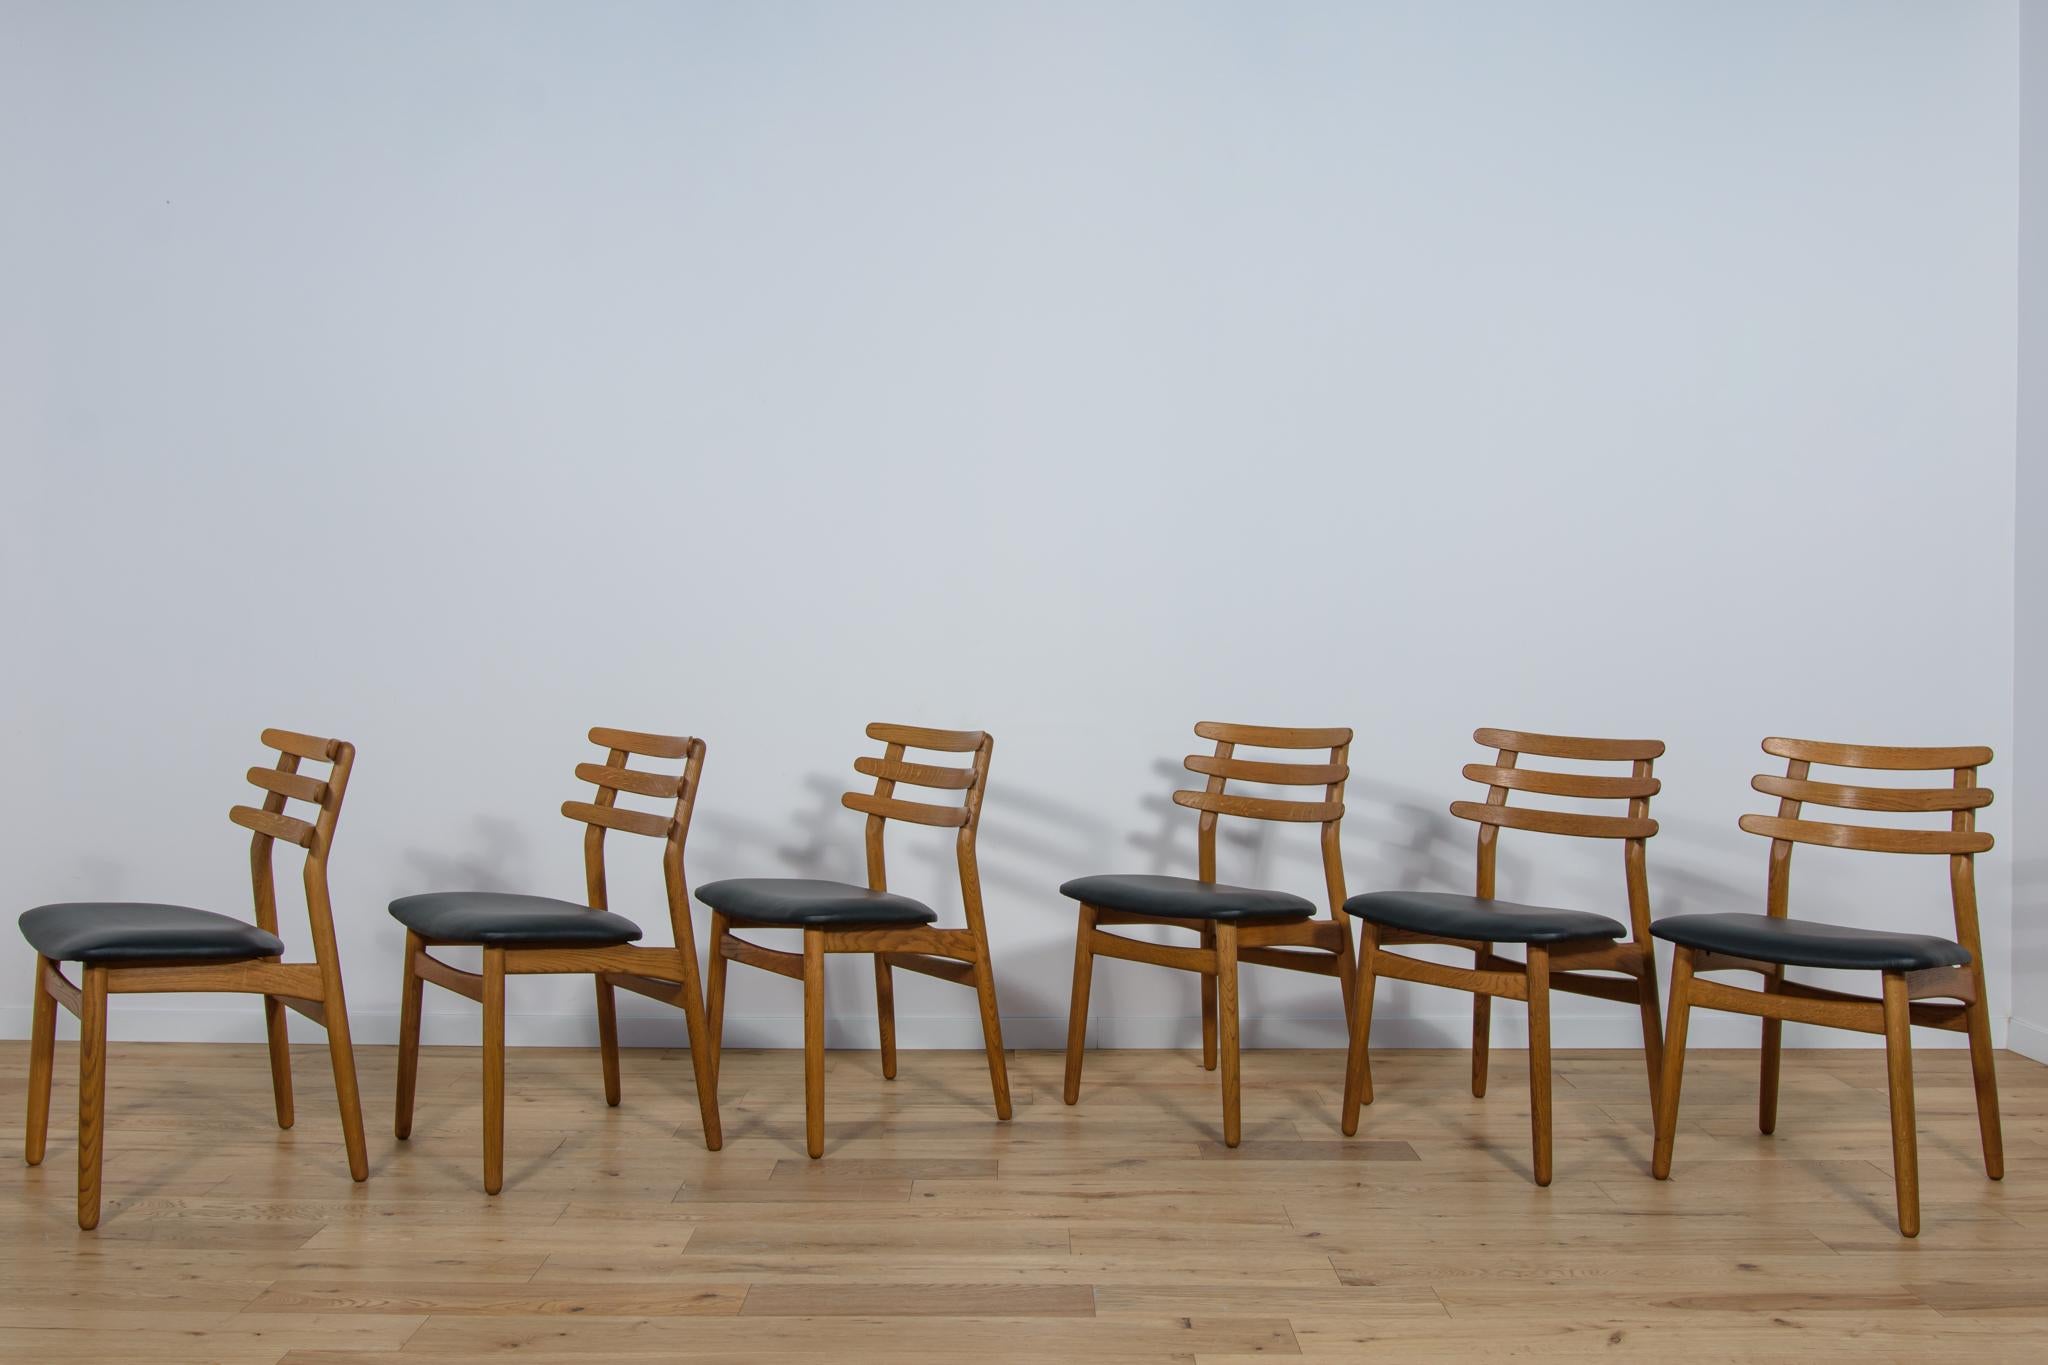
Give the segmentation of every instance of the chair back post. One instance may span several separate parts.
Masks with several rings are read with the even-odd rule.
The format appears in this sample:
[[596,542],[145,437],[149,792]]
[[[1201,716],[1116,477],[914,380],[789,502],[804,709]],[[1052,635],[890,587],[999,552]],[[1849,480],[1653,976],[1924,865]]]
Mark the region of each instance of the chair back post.
[[1348,775],[1349,738],[1331,749],[1331,764],[1340,770],[1340,775],[1325,787],[1325,801],[1338,809],[1338,815],[1321,824],[1320,845],[1333,922],[1348,928],[1350,917],[1344,907],[1348,897],[1341,853],[1341,822],[1345,799],[1344,791]]
[[663,872],[668,898],[673,940],[676,948],[694,957],[694,931],[688,893],[685,861],[686,845],[707,746],[701,738],[690,737],[673,820],[663,851]]
[[[1475,897],[1490,901],[1496,898],[1498,838],[1500,828],[1498,824],[1481,821],[1477,825],[1475,867]],[[1520,758],[1514,749],[1496,748],[1495,755],[1496,768],[1513,769]],[[1508,787],[1495,784],[1488,787],[1486,805],[1506,805]]]
[[972,784],[965,791],[967,821],[961,827],[956,840],[956,858],[965,914],[969,927],[986,948],[986,932],[981,887],[978,866],[977,833],[993,746],[992,736],[983,732],[974,752]]
[[[596,910],[608,910],[608,885],[605,852],[605,828],[595,823],[587,823],[584,830],[583,851],[586,880],[586,904]],[[628,764],[630,756],[627,750],[615,746],[608,749],[605,766],[623,770]],[[615,807],[617,792],[613,788],[600,785],[594,804],[603,807]]]
[[[1217,879],[1217,860],[1216,851],[1219,816],[1214,809],[1203,808],[1198,814],[1198,880],[1212,885]],[[1225,794],[1228,779],[1219,771],[1210,775],[1204,787],[1205,793],[1214,796]],[[1215,744],[1214,755],[1221,762],[1234,757],[1235,746],[1232,742],[1220,740]]]
[[316,960],[330,977],[330,999],[337,999],[340,987],[337,943],[333,923],[327,861],[342,802],[352,770],[355,753],[354,745],[345,741],[327,741],[331,768],[302,873]]
[[[1970,952],[1982,992],[1983,963],[1974,880],[1974,853],[1960,852],[1951,855],[1951,892],[1958,941]],[[1962,836],[1974,833],[1975,807],[1964,807],[1952,812],[1951,831]],[[1977,766],[1973,764],[1954,769],[1953,787],[1959,791],[1979,791],[1977,784]]]

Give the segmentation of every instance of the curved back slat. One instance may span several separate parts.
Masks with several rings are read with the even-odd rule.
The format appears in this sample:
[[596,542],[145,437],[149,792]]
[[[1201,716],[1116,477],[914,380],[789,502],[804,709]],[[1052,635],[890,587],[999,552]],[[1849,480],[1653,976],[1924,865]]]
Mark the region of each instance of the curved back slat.
[[1198,737],[1220,743],[1272,749],[1334,749],[1348,746],[1354,735],[1348,727],[1311,728],[1277,727],[1206,721],[1195,724],[1194,731]]
[[893,782],[900,782],[937,790],[965,790],[973,785],[975,778],[974,770],[891,760],[862,755],[855,760],[855,770],[864,775]]
[[1983,746],[1905,747],[1846,744],[1776,737],[1764,739],[1762,746],[1766,753],[1785,759],[1836,767],[1898,771],[1976,768],[1992,762],[1993,750]]
[[877,722],[866,726],[867,737],[892,745],[941,752],[974,753],[988,737],[984,732],[944,730],[890,723]]
[[1943,812],[1981,808],[1992,804],[1994,793],[1988,788],[1925,787],[1905,788],[1836,784],[1761,773],[1753,778],[1752,785],[1758,792],[1787,800],[1853,810],[1902,813]]
[[1461,801],[1452,803],[1450,810],[1455,816],[1488,825],[1535,832],[1599,838],[1646,839],[1657,834],[1658,822],[1647,817],[1605,816],[1511,805]]
[[1773,839],[1858,851],[1931,855],[1959,855],[1986,852],[1994,845],[1990,834],[1979,832],[1878,827],[1747,814],[1738,821],[1744,831]]
[[1482,727],[1474,733],[1473,739],[1481,745],[1513,753],[1574,760],[1599,761],[1624,761],[1653,760],[1664,755],[1665,746],[1662,741],[1650,739],[1620,739],[1565,736]]
[[1340,763],[1308,764],[1283,763],[1200,754],[1186,756],[1183,764],[1188,770],[1206,776],[1270,785],[1326,786],[1348,780],[1348,765]]
[[1180,790],[1173,793],[1172,799],[1180,806],[1215,814],[1285,822],[1320,823],[1339,820],[1343,813],[1342,802],[1313,802],[1239,796],[1220,792]]
[[1533,794],[1586,799],[1629,799],[1653,797],[1662,789],[1657,778],[1557,772],[1490,765],[1468,764],[1462,769],[1463,777],[1475,782]]
[[848,792],[841,796],[842,805],[850,809],[885,819],[895,819],[928,826],[957,828],[966,825],[969,817],[966,808],[873,795],[868,793]]

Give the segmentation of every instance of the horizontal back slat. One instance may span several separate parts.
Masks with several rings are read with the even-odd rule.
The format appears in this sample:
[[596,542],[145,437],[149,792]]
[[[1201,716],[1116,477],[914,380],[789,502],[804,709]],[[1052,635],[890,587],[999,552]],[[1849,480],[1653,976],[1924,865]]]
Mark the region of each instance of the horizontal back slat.
[[673,817],[577,801],[564,801],[560,809],[566,817],[589,824],[652,837],[667,837],[676,823]]
[[1903,747],[1845,744],[1777,737],[1763,740],[1762,749],[1773,756],[1831,766],[1900,771],[1950,769],[1984,766],[1992,761],[1993,752],[1985,746],[1924,747]]
[[1332,749],[1350,743],[1354,735],[1349,728],[1311,728],[1277,727],[1206,721],[1195,724],[1194,733],[1199,737],[1219,742],[1277,749]]
[[1184,807],[1221,815],[1290,822],[1326,822],[1341,818],[1344,808],[1341,803],[1300,801],[1270,798],[1247,797],[1233,794],[1183,790],[1173,793],[1175,803]]
[[1482,727],[1474,732],[1473,740],[1484,746],[1525,754],[1566,759],[1598,761],[1630,761],[1656,759],[1665,753],[1663,741],[1651,739],[1615,739],[1565,736]]
[[1189,755],[1183,765],[1192,772],[1214,777],[1274,785],[1327,785],[1346,780],[1348,776],[1348,764],[1292,764],[1210,755]]
[[1480,823],[1535,832],[1604,838],[1647,838],[1656,835],[1659,826],[1653,818],[1595,815],[1527,807],[1459,801],[1451,804],[1450,811],[1455,816]]
[[912,748],[943,752],[968,753],[978,749],[986,737],[982,731],[952,731],[889,723],[876,722],[868,725],[865,732],[869,738],[886,743],[899,744]]
[[972,770],[862,756],[855,760],[855,770],[861,774],[883,780],[942,790],[965,790],[973,784],[974,774]]
[[302,758],[325,762],[334,761],[339,742],[281,729],[269,728],[262,731],[261,742],[267,747]]
[[579,762],[574,771],[579,779],[613,790],[659,798],[674,799],[679,793],[684,780],[680,775],[648,773],[628,768]]
[[1534,794],[1587,799],[1633,799],[1653,796],[1661,790],[1661,781],[1652,777],[1566,773],[1475,764],[1467,764],[1462,773],[1468,780]]
[[1990,850],[1994,842],[1990,834],[1973,830],[1964,831],[1886,828],[1753,815],[1745,815],[1738,821],[1742,830],[1773,839],[1859,851],[1936,855],[1976,854]]
[[246,780],[263,790],[318,805],[325,801],[329,788],[325,781],[298,773],[290,773],[268,767],[250,767]]
[[670,736],[605,727],[594,727],[587,733],[590,742],[609,749],[615,749],[649,757],[676,759],[687,757],[694,741],[689,737]]
[[876,796],[870,793],[848,792],[841,797],[843,806],[869,815],[938,827],[958,827],[966,825],[969,817],[965,808]]
[[287,841],[302,847],[310,847],[315,834],[315,826],[305,821],[253,807],[237,805],[230,809],[229,817],[236,824],[260,834]]
[[1756,791],[1786,799],[1851,810],[1891,812],[1948,812],[1986,807],[1994,801],[1993,790],[1981,787],[1936,787],[1902,788],[1861,786],[1802,780],[1764,773],[1753,778],[1752,785]]

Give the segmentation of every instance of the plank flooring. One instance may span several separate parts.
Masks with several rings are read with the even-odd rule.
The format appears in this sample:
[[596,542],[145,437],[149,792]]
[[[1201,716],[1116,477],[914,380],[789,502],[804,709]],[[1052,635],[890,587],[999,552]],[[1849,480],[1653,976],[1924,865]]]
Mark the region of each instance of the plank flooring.
[[[1497,1051],[1490,1097],[1469,1097],[1464,1053],[1382,1052],[1358,1139],[1338,1135],[1341,1053],[1248,1053],[1241,1148],[1222,1147],[1217,1082],[1192,1053],[1091,1053],[1079,1108],[1061,1105],[1059,1054],[1014,1054],[1015,1121],[994,1122],[980,1053],[904,1052],[898,1081],[883,1082],[875,1053],[830,1054],[826,1160],[805,1158],[802,1068],[795,1053],[728,1053],[722,1074],[726,1149],[703,1150],[685,1051],[627,1051],[622,1108],[606,1109],[594,1051],[516,1050],[509,1062],[505,1193],[481,1194],[479,1053],[427,1049],[412,1140],[390,1137],[393,1050],[360,1049],[373,1177],[350,1184],[320,1048],[297,1051],[298,1127],[277,1131],[260,1047],[127,1043],[111,1051],[105,1218],[95,1234],[73,1226],[76,1050],[61,1045],[48,1161],[0,1185],[0,1360],[214,1362],[224,1365],[403,1365],[513,1359],[551,1365],[658,1359],[700,1362],[1246,1362],[1278,1355],[1334,1360],[1629,1359],[2048,1359],[2048,1068],[2000,1054],[2009,1178],[1982,1178],[1964,1053],[1917,1053],[1925,1232],[1913,1243],[1895,1233],[1882,1051],[1788,1051],[1778,1136],[1755,1132],[1755,1055],[1698,1051],[1689,1060],[1674,1179],[1649,1179],[1649,1102],[1635,1053],[1563,1053],[1556,1062],[1556,1184],[1530,1184],[1524,1055]],[[20,1153],[27,1049],[0,1043],[0,1135]]]

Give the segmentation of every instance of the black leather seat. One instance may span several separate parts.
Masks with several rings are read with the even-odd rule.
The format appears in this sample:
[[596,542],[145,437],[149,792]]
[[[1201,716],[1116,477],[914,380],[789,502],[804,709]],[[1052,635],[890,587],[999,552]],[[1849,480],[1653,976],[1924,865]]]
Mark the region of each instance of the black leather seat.
[[1062,884],[1062,894],[1090,906],[1127,913],[1222,922],[1288,922],[1312,917],[1317,910],[1310,901],[1290,893],[1212,883],[1174,876],[1137,874],[1108,874],[1078,878]]
[[637,941],[643,934],[639,926],[623,916],[567,901],[510,893],[473,891],[419,894],[390,902],[390,915],[424,939],[443,944],[606,946]]
[[812,879],[742,878],[711,882],[696,889],[696,899],[735,920],[770,926],[803,927],[843,927],[867,925],[915,925],[935,923],[938,914],[912,898],[850,884]]
[[19,926],[30,945],[46,959],[104,965],[149,963],[232,962],[280,956],[285,948],[280,940],[252,923],[215,912],[174,905],[143,903],[65,903],[36,907],[19,916]]
[[1707,913],[1674,916],[1653,923],[1652,934],[1676,944],[1775,964],[1855,970],[1909,971],[1970,964],[1970,952],[1957,942],[1936,936],[1874,930],[1748,913]]
[[1585,939],[1621,939],[1629,932],[1619,921],[1593,912],[1528,905],[1456,894],[1410,891],[1363,893],[1346,901],[1346,911],[1376,925],[1461,940],[1533,944],[1544,944]]

